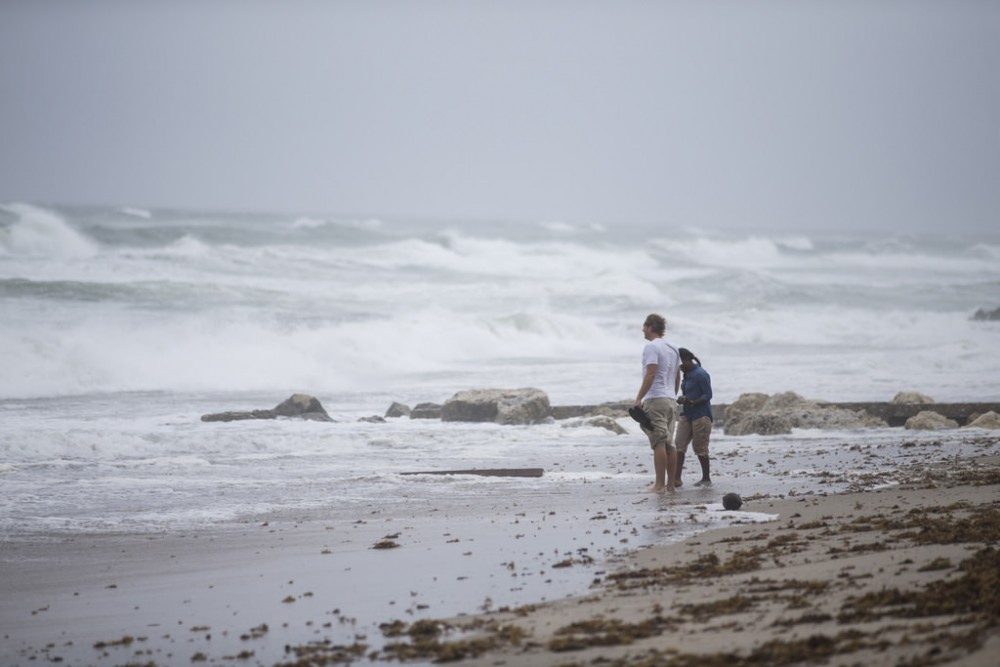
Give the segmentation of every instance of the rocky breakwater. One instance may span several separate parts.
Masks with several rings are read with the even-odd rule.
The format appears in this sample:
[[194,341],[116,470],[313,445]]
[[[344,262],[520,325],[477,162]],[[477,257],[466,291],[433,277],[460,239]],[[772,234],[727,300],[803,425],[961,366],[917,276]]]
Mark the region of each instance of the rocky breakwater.
[[271,409],[257,409],[246,411],[229,411],[202,415],[201,421],[208,422],[224,422],[255,419],[275,419],[279,417],[296,418],[317,421],[334,421],[315,397],[304,394],[294,394],[290,397]]
[[442,421],[455,422],[492,422],[509,425],[518,425],[538,423],[551,418],[551,408],[548,396],[543,390],[532,388],[520,389],[471,389],[456,393],[441,406],[440,417]]
[[431,403],[421,403],[412,408],[400,402],[393,402],[385,414],[385,418],[437,419],[453,422],[491,422],[509,425],[527,425],[560,420],[564,428],[587,427],[603,428],[619,435],[628,434],[627,430],[618,423],[617,419],[627,416],[628,403],[617,402],[586,406],[551,406],[547,393],[535,388],[517,389],[475,389],[460,391],[442,405]]
[[770,395],[759,393],[744,393],[733,404],[713,406],[717,422],[722,424],[724,433],[728,435],[741,435],[754,434],[769,435],[790,433],[792,428],[835,429],[847,429],[881,427],[903,427],[910,430],[934,430],[963,427],[990,429],[1000,428],[1000,405],[989,403],[938,403],[928,396],[915,392],[900,392],[889,402],[834,403],[816,400],[808,400],[793,392]]
[[933,430],[952,429],[961,427],[966,428],[978,428],[990,430],[1000,430],[1000,414],[992,409],[982,414],[976,413],[970,414],[965,425],[960,425],[958,421],[933,410],[922,410],[906,420],[904,427],[909,430]]
[[982,308],[979,309],[969,318],[975,321],[1000,321],[1000,307],[991,310],[987,310]]
[[739,435],[758,434],[765,435],[788,434],[795,428],[846,429],[886,426],[884,421],[861,410],[850,410],[806,399],[792,391],[773,395],[759,393],[744,393],[734,402],[725,407],[724,434],[729,435]]

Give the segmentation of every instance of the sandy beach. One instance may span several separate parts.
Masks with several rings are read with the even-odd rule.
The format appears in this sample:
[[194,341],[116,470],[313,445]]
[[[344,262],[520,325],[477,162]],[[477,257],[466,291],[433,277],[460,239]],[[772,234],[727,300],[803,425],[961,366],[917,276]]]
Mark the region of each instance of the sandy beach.
[[[790,454],[776,480],[804,465],[822,480],[841,462],[867,461],[872,473],[853,471],[859,492],[796,494],[792,480],[782,482],[792,491],[746,497],[740,512],[723,512],[719,502],[741,443],[720,439],[717,470],[724,481],[709,489],[684,488],[676,496],[622,495],[620,485],[587,484],[577,493],[534,493],[490,499],[482,494],[387,511],[375,505],[354,515],[280,514],[217,530],[150,534],[37,535],[0,541],[1,663],[13,666],[51,662],[74,665],[277,664],[322,665],[405,660],[413,665],[452,660],[481,665],[993,664],[998,638],[1000,562],[996,546],[1000,533],[1000,440],[985,431],[962,445],[976,456],[941,456],[948,442],[926,437],[897,443],[904,461],[890,468],[874,446],[836,455],[822,448]],[[632,447],[622,466],[646,464],[647,453]],[[762,467],[740,458],[741,469]]]
[[763,503],[760,508],[780,516],[777,521],[715,530],[677,544],[639,551],[602,582],[588,597],[455,623],[460,629],[482,628],[488,649],[467,665],[774,665],[797,664],[852,665],[995,665],[1000,642],[1000,553],[996,546],[1000,537],[1000,457],[929,468],[910,482],[876,491]]

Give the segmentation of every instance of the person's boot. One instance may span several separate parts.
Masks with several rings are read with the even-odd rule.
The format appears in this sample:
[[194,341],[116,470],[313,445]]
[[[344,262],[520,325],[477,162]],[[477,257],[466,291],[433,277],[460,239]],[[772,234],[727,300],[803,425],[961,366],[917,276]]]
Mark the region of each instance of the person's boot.
[[698,456],[699,462],[701,464],[702,472],[702,478],[699,482],[695,483],[695,486],[711,486],[712,482],[710,476],[710,471],[709,456]]

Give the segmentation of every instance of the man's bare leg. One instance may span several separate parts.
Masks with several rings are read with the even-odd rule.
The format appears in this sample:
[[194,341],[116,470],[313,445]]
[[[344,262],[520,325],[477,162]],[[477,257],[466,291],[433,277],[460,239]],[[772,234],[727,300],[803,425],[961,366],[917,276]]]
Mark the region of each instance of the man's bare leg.
[[655,480],[654,485],[647,490],[647,492],[654,493],[663,493],[666,489],[667,455],[664,447],[656,447],[653,451],[654,466],[655,474]]
[[674,492],[673,476],[676,469],[676,451],[674,450],[668,453],[664,447],[657,447],[653,451],[655,475],[656,476],[654,485],[647,490],[647,492],[654,493]]

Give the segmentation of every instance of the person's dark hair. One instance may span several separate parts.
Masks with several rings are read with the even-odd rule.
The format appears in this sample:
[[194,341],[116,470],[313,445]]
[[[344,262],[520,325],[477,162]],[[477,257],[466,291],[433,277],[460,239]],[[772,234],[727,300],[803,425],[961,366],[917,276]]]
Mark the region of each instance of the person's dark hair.
[[682,361],[689,362],[693,361],[699,366],[701,366],[701,362],[691,351],[686,348],[679,348],[678,353]]
[[660,336],[665,335],[666,325],[666,321],[664,317],[655,313],[650,313],[643,324],[650,326],[653,331]]

